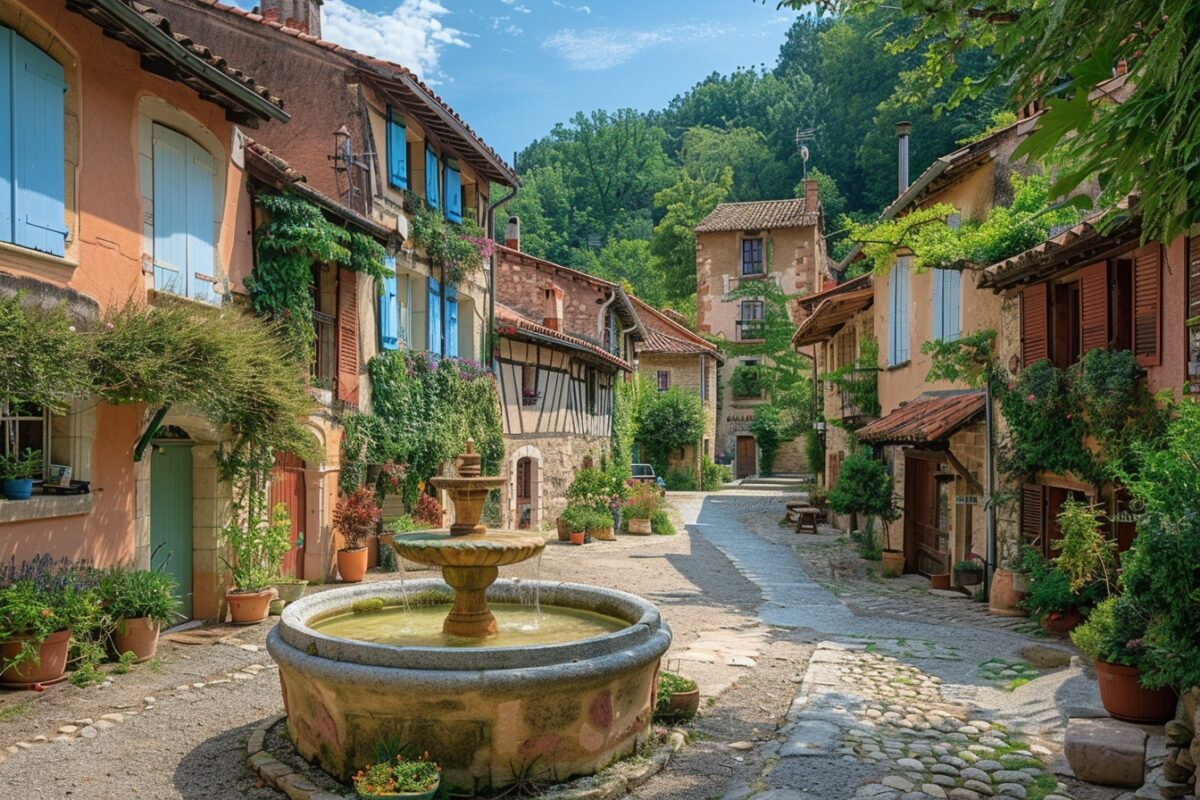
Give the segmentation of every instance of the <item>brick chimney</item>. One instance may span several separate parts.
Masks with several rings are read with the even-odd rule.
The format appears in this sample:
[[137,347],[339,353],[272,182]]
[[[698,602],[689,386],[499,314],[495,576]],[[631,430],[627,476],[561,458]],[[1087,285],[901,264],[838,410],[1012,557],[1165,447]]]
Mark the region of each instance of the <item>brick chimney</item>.
[[520,251],[520,222],[519,217],[514,215],[509,217],[506,227],[505,234],[505,246],[513,250]]
[[819,204],[818,183],[815,179],[807,179],[805,185],[805,210],[810,213],[816,210]]
[[562,332],[563,328],[564,306],[565,291],[556,284],[551,284],[545,291],[544,326],[553,330]]
[[262,0],[259,12],[265,20],[277,22],[287,27],[298,30],[318,38],[321,36],[321,6],[324,0]]

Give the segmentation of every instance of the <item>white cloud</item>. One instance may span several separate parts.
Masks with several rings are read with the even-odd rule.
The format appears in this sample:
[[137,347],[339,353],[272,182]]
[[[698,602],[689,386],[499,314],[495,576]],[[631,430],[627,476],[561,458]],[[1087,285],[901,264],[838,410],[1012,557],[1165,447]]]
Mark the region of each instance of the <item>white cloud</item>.
[[502,3],[512,8],[515,12],[528,14],[532,12],[532,9],[520,3],[516,0],[501,0]]
[[652,30],[637,30],[606,28],[599,28],[584,30],[564,29],[553,34],[543,41],[542,47],[555,53],[572,70],[602,70],[625,63],[644,50],[661,45],[687,43],[715,37],[722,32],[716,25],[681,25]]
[[436,81],[439,73],[438,65],[443,51],[449,46],[470,47],[463,32],[443,24],[441,18],[451,12],[435,0],[403,0],[390,12],[375,13],[355,6],[343,0],[326,0],[322,10],[322,37],[364,54],[395,62],[409,68],[424,79]]
[[554,6],[590,15],[592,13],[592,9],[587,5],[573,6],[558,0],[551,0]]

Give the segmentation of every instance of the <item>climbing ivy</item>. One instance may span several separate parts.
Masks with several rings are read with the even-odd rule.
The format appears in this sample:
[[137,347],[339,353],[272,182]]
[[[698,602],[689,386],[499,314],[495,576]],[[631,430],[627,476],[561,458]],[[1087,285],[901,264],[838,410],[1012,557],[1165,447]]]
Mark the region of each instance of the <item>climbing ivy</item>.
[[964,384],[972,388],[980,388],[987,384],[992,369],[994,343],[997,335],[995,330],[983,329],[953,340],[935,340],[923,342],[921,352],[931,356],[931,366],[926,376],[926,382],[945,381]]
[[392,273],[384,264],[385,249],[377,240],[366,234],[340,226],[328,220],[319,207],[295,194],[286,192],[257,195],[256,199],[269,216],[255,231],[257,259],[253,275],[245,281],[254,311],[261,316],[280,321],[297,356],[304,363],[311,361],[313,335],[312,264],[333,264],[372,277],[379,288]]
[[456,284],[482,267],[483,259],[490,257],[493,245],[484,232],[473,220],[466,219],[460,224],[450,223],[439,210],[418,202],[414,207],[411,230],[412,241],[425,252],[432,264],[445,270],[445,278],[449,283]]

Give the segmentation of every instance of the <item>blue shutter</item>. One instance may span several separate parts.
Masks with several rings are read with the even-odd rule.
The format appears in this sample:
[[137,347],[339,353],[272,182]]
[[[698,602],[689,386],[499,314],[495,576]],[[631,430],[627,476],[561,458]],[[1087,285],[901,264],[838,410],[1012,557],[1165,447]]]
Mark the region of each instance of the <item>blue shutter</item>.
[[12,47],[14,35],[9,29],[0,27],[0,241],[13,242],[13,176],[12,147],[12,98],[11,91]]
[[908,286],[909,262],[907,257],[899,257],[889,274],[889,307],[888,364],[892,367],[909,359],[909,343],[908,308],[909,290]]
[[215,254],[213,182],[216,174],[212,154],[190,139],[185,139],[186,211],[187,222],[186,265],[187,272],[186,281],[188,296],[204,302],[218,303],[220,298],[211,279],[216,277]]
[[910,266],[909,257],[903,257],[897,263],[899,278],[898,304],[899,314],[899,327],[897,339],[897,354],[899,359],[897,363],[903,363],[909,359],[909,341],[910,335],[909,326],[910,290],[909,286]]
[[392,270],[392,275],[384,278],[382,291],[379,297],[379,320],[381,343],[383,350],[397,350],[399,346],[399,318],[398,281],[395,271],[395,258],[388,255],[385,259],[385,266]]
[[66,233],[64,203],[65,168],[64,123],[64,96],[66,85],[61,65],[17,34],[11,36],[12,65],[11,70],[11,109],[20,116],[13,120],[13,239],[16,244],[60,256],[64,255]]
[[388,110],[387,133],[387,153],[389,172],[389,183],[393,186],[404,189],[408,189],[407,166],[407,146],[406,129],[403,118],[394,116],[394,110],[390,106]]
[[439,195],[440,178],[439,173],[439,160],[437,154],[427,146],[426,153],[425,181],[426,185],[426,200],[431,208],[440,208]]
[[434,278],[428,277],[428,341],[427,348],[430,353],[442,354],[441,329],[441,318],[442,308],[440,284]]
[[461,177],[458,170],[447,166],[445,170],[445,214],[448,219],[454,222],[461,223],[462,219],[462,196]]
[[156,124],[153,128],[153,173],[154,283],[156,290],[186,295],[187,253],[186,157],[187,141],[181,134]]
[[445,302],[446,336],[444,354],[448,357],[457,358],[459,354],[458,341],[458,311],[457,290],[453,285],[446,287]]
[[934,340],[945,340],[945,296],[943,291],[944,277],[945,270],[935,269],[931,273],[931,278],[933,289],[932,297],[933,325],[932,335]]
[[961,337],[961,285],[962,273],[956,270],[946,270],[945,275],[945,282],[943,290],[946,304],[945,327],[947,340],[954,341]]

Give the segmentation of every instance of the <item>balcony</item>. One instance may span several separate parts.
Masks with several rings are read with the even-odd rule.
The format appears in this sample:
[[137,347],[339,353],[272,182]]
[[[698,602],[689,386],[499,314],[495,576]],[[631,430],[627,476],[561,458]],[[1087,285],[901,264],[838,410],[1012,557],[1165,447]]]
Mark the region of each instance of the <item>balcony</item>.
[[844,371],[833,381],[840,391],[842,406],[842,418],[843,422],[856,427],[877,418],[880,412],[877,383],[879,368],[852,368]]
[[737,340],[742,342],[753,341],[762,341],[765,337],[765,321],[762,319],[738,319],[736,323]]
[[322,389],[332,389],[336,386],[337,372],[337,353],[336,320],[334,316],[320,312],[313,311],[314,335],[314,357],[311,368],[311,381],[313,386]]

